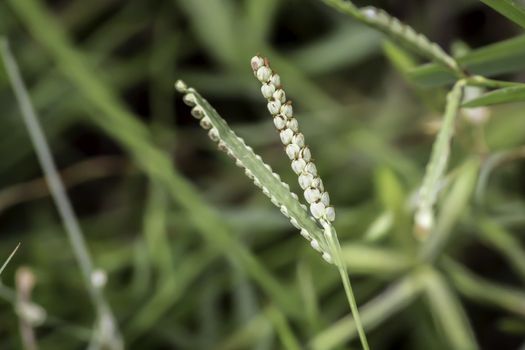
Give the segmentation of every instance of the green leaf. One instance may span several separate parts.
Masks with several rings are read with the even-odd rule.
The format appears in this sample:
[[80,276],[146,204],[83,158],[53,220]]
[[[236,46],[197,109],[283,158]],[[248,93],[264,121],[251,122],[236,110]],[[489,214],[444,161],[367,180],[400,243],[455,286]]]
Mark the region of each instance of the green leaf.
[[439,272],[430,267],[420,274],[426,285],[426,295],[431,312],[447,340],[450,344],[452,349],[460,349],[465,350],[474,349],[478,349],[474,335],[464,310],[456,296],[448,286],[446,281]]
[[492,105],[513,102],[525,101],[525,86],[518,86],[512,87],[504,88],[492,91],[485,94],[477,98],[471,100],[463,104],[462,107],[476,107]]
[[514,0],[480,0],[484,3],[489,6],[493,9],[517,24],[524,28],[525,28],[525,9],[521,6]]
[[[472,74],[477,74],[485,76],[492,76],[500,74],[514,72],[525,68],[525,34],[471,51],[463,56],[457,58],[458,64]],[[416,83],[425,86],[437,86],[452,83],[458,79],[451,72],[439,64],[425,64],[413,69],[409,73],[409,77]]]

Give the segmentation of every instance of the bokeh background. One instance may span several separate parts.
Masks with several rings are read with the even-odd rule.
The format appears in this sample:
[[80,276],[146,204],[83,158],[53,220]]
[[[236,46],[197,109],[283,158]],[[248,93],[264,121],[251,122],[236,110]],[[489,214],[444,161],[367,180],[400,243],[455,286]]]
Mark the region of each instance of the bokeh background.
[[[452,174],[470,156],[485,160],[501,153],[507,157],[489,168],[490,179],[456,211],[461,214],[450,223],[451,242],[435,265],[439,281],[456,301],[451,311],[409,286],[420,243],[411,230],[411,199],[420,184],[444,106],[446,87],[422,88],[409,80],[391,60],[396,51],[381,35],[316,0],[13,0],[0,2],[0,33],[8,38],[81,225],[95,266],[108,275],[104,292],[118,322],[127,349],[260,349],[299,348],[360,348],[348,318],[349,311],[337,271],[326,264],[270,202],[207,137],[172,87],[177,78],[198,89],[229,123],[296,192],[298,187],[250,68],[249,61],[256,52],[269,57],[272,67],[279,72],[337,212],[337,227],[359,304],[385,302],[367,324],[372,349],[449,349],[446,324],[455,325],[455,315],[471,328],[480,349],[519,349],[525,336],[525,251],[523,245],[525,221],[523,143],[525,139],[524,104],[510,104],[488,110],[490,118],[485,124],[473,123],[462,117],[458,122],[450,169]],[[9,82],[2,67],[0,79],[0,262],[21,241],[22,245],[2,275],[0,291],[0,349],[21,349],[23,327],[32,329],[40,349],[82,349],[90,340],[95,314],[59,216],[51,198]],[[359,5],[374,5],[385,9],[452,52],[463,52],[520,35],[521,29],[479,1],[390,1],[359,1]],[[29,300],[46,312],[33,319],[20,310],[21,274],[35,279]],[[279,302],[264,285],[273,284],[286,295]],[[498,77],[523,82],[525,75],[518,70]],[[156,164],[159,152],[170,161],[171,170]],[[387,293],[404,282],[395,299]],[[424,63],[405,56],[407,65]],[[166,181],[181,190],[167,189]]]

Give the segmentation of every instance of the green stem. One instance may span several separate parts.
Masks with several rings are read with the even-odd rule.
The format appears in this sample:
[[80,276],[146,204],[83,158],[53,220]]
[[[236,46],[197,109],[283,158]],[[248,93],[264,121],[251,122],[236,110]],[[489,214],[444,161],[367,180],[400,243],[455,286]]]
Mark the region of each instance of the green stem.
[[341,247],[334,228],[330,224],[325,224],[325,235],[331,251],[333,255],[335,264],[337,265],[345,291],[346,296],[353,316],[361,344],[364,350],[369,350],[369,346],[357,305],[355,297],[344,261],[343,262],[342,256]]

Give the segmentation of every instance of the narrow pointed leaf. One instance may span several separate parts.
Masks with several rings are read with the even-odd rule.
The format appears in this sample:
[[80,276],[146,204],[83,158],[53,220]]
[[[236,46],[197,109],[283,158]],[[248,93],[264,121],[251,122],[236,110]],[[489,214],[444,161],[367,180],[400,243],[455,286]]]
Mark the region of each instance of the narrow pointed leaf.
[[[477,75],[490,76],[506,73],[515,72],[525,68],[525,35],[521,35],[516,37],[483,47],[472,51],[462,56],[457,58],[458,63],[471,74]],[[423,86],[438,86],[452,83],[458,79],[448,70],[439,64],[432,63],[419,66],[411,70],[408,75],[414,82]]]
[[504,88],[492,91],[485,94],[477,98],[471,100],[463,104],[463,107],[475,107],[486,106],[505,103],[516,102],[525,102],[525,86],[518,86],[512,87]]
[[525,29],[525,8],[518,3],[514,0],[480,0],[484,3],[489,6],[493,9],[517,24]]

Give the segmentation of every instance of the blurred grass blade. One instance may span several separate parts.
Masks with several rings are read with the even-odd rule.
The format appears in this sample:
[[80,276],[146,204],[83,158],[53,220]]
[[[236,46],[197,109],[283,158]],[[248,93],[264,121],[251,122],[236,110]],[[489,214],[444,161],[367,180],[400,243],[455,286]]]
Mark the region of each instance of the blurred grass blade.
[[424,238],[433,227],[434,223],[434,212],[433,208],[436,202],[443,178],[446,171],[450,155],[451,143],[455,128],[455,123],[463,93],[464,81],[460,80],[454,86],[447,96],[447,100],[446,107],[439,132],[433,145],[430,159],[426,167],[425,175],[420,189],[418,193],[418,198],[417,209],[415,214],[416,232],[420,234]]
[[378,53],[381,46],[381,37],[375,30],[354,24],[343,24],[333,29],[330,34],[292,52],[290,59],[303,71],[307,74],[313,74],[320,75],[335,71],[342,68],[347,68],[358,64]]
[[[419,294],[424,287],[417,271],[409,275],[394,283],[379,295],[375,297],[361,308],[361,312],[364,328],[370,331],[375,328],[411,303]],[[333,349],[356,337],[357,333],[356,324],[351,316],[347,316],[331,325],[326,329],[314,337],[309,343],[309,348],[316,350],[326,350]]]
[[96,342],[111,349],[122,349],[123,345],[118,325],[106,300],[101,288],[95,285],[92,278],[94,266],[85,241],[83,233],[56,166],[48,143],[33,106],[17,65],[11,53],[6,39],[0,37],[0,53],[21,110],[23,121],[28,131],[41,167],[63,224],[74,254],[81,271],[83,279],[96,312],[97,318],[96,322],[97,327],[94,331],[94,338]]
[[286,319],[283,315],[278,309],[273,306],[269,306],[265,311],[268,318],[272,323],[281,341],[283,349],[292,350],[299,350],[302,348],[298,340],[294,334],[291,328]]
[[503,227],[492,220],[485,218],[477,221],[477,225],[479,229],[479,236],[482,241],[486,243],[487,246],[498,251],[505,260],[507,260],[515,272],[520,276],[521,280],[525,282],[525,249],[523,249],[521,242],[517,237]]
[[10,261],[13,257],[20,246],[21,243],[18,243],[17,245],[5,261],[1,268],[0,269],[0,276],[4,270],[9,263]]
[[450,259],[446,259],[445,264],[446,270],[456,288],[464,295],[469,298],[482,304],[488,304],[509,311],[507,312],[515,313],[523,317],[525,316],[525,292],[521,289],[511,287],[498,284],[490,281],[475,274],[459,264]]
[[525,102],[525,86],[518,86],[514,87],[509,87],[496,90],[486,93],[481,96],[463,103],[462,107],[478,107],[499,104],[513,102]]
[[232,2],[228,0],[217,0],[213,1],[205,0],[178,0],[177,2],[189,19],[193,30],[200,41],[217,60],[228,67],[239,67],[243,58],[238,55],[239,51],[239,41],[235,40],[238,23],[237,18],[234,13],[234,8]]
[[74,48],[66,34],[49,12],[38,0],[10,0],[9,4],[38,41],[46,47],[62,73],[67,76],[94,110],[87,115],[93,123],[100,127],[127,151],[146,174],[164,185],[171,198],[178,203],[197,230],[207,242],[229,259],[236,260],[263,289],[287,312],[296,316],[299,312],[299,306],[292,293],[279,283],[259,260],[231,234],[231,229],[200,195],[188,181],[173,167],[171,157],[156,146],[151,134],[140,118],[133,115],[117,97],[113,90],[100,79],[100,75],[94,72],[84,59],[81,53]]
[[440,326],[452,349],[470,350],[479,349],[467,317],[460,302],[454,294],[449,288],[446,282],[438,272],[429,267],[419,276],[423,279],[426,286],[426,294],[432,314]]
[[523,28],[525,28],[525,8],[522,7],[517,0],[479,0],[489,6],[493,9],[509,19],[519,25]]
[[474,190],[479,167],[479,161],[475,159],[466,162],[462,167],[457,175],[457,178],[449,192],[444,199],[439,213],[437,222],[435,227],[431,234],[420,249],[420,259],[431,261],[437,258],[441,251],[447,243],[452,232],[454,226],[468,206],[469,199]]
[[[525,68],[525,35],[521,35],[513,38],[502,41],[480,48],[471,51],[462,56],[457,58],[458,63],[471,73],[475,75],[492,76],[507,73],[515,72]],[[425,64],[412,69],[409,73],[409,77],[416,83],[425,86],[438,86],[453,83],[457,78],[446,69],[437,64]]]
[[411,258],[396,250],[375,246],[364,245],[364,244],[353,243],[351,244],[342,244],[342,259],[354,274],[368,274],[376,276],[381,275],[391,277],[408,269],[414,263]]

